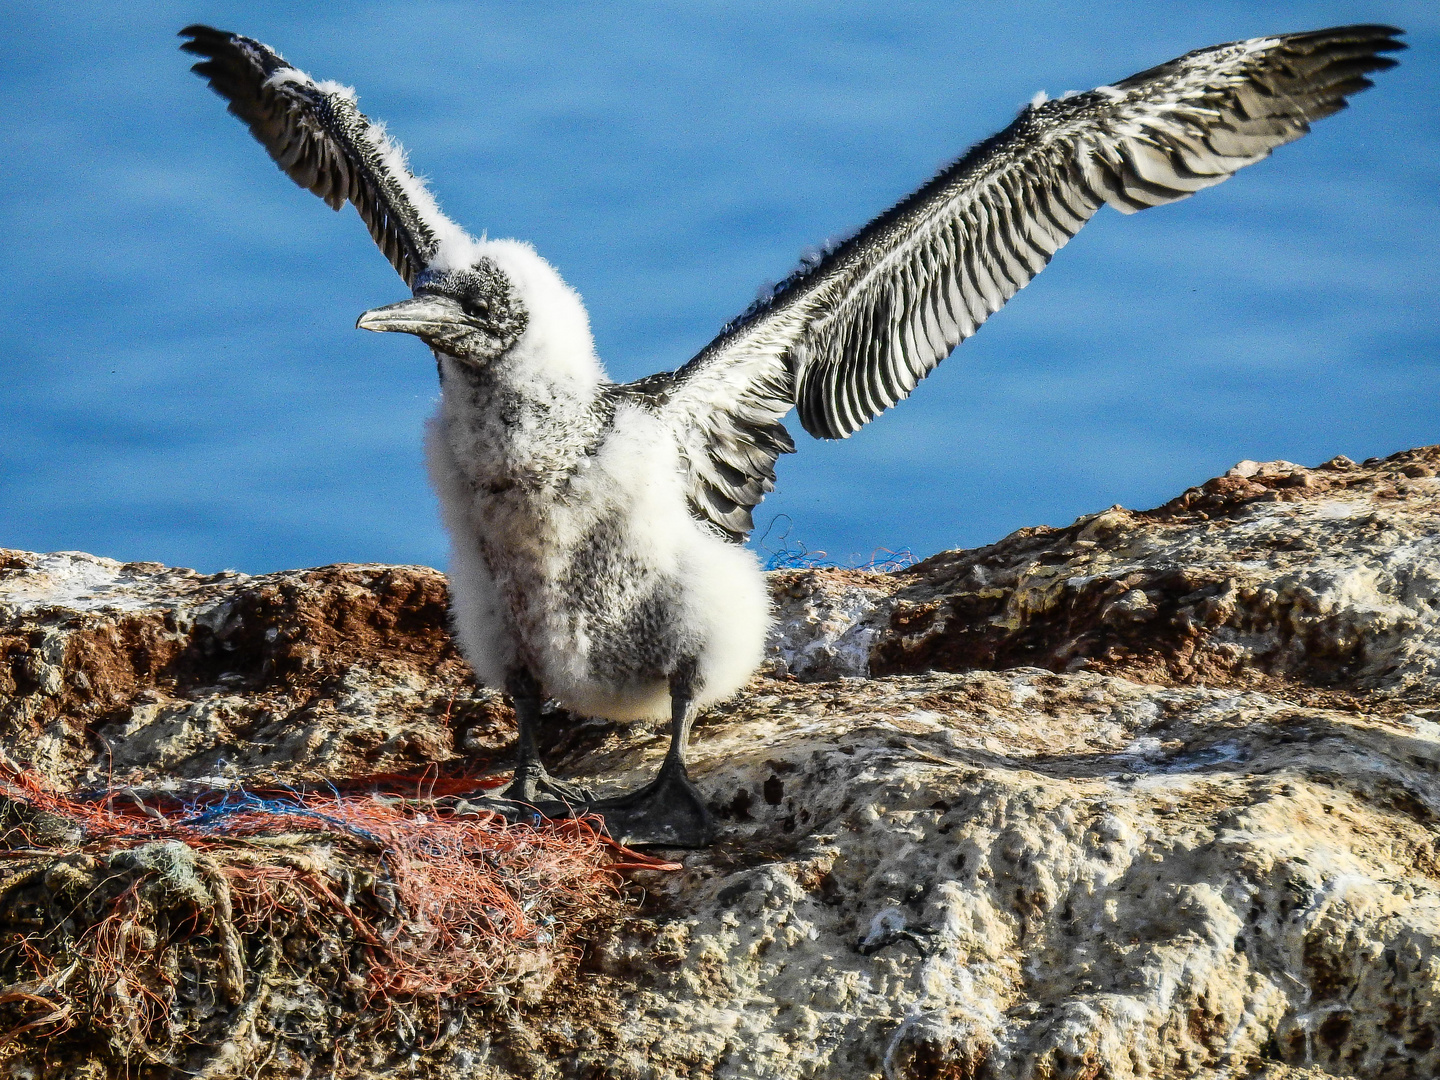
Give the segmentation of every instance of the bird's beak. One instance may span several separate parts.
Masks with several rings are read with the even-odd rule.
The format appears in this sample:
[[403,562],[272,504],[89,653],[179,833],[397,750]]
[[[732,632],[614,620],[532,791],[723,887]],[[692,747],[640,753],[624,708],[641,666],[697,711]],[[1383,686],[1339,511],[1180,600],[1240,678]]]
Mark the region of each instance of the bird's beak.
[[418,335],[426,339],[443,337],[454,332],[457,326],[469,328],[474,324],[458,302],[447,297],[435,295],[420,295],[397,303],[369,310],[362,314],[356,322],[357,328],[381,332],[405,332]]

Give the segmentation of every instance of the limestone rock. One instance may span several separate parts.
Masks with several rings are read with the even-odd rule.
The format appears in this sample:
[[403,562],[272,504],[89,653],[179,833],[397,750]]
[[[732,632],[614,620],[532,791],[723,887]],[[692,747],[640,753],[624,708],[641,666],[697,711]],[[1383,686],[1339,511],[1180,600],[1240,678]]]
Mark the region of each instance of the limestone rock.
[[[983,549],[943,553],[903,572],[787,571],[771,575],[779,614],[768,672],[696,725],[694,773],[724,826],[714,849],[680,854],[682,871],[637,873],[631,918],[597,930],[579,966],[538,1000],[473,1011],[442,1041],[413,1040],[392,1059],[372,1047],[371,1066],[455,1078],[825,1077],[875,1080],[1416,1077],[1440,1076],[1440,447],[1358,465],[1340,458],[1315,468],[1248,461],[1153,511],[1106,510],[1062,529],[1025,529]],[[344,566],[255,577],[212,575],[78,555],[0,554],[0,732],[9,755],[64,784],[207,784],[347,776],[503,755],[513,718],[495,693],[474,687],[446,635],[444,578],[421,567]],[[548,758],[555,771],[620,788],[644,779],[664,755],[662,732],[550,714]],[[334,1059],[264,1065],[241,1055],[213,1075],[325,1075]],[[37,1048],[12,1060],[13,1075],[60,1075]],[[378,1036],[336,1031],[361,1049]]]
[[476,690],[446,631],[447,592],[443,575],[424,567],[346,565],[252,577],[231,572],[207,576],[148,563],[123,564],[81,553],[35,554],[0,550],[0,733],[8,750],[62,784],[108,777],[139,781],[155,776],[257,778],[377,772],[451,757],[456,740],[478,724],[485,736],[466,745],[469,751],[490,754],[511,734],[497,695]]
[[1440,631],[1434,610],[1440,598],[1440,451],[1433,447],[1404,452],[1362,467],[1340,457],[1311,470],[1285,462],[1243,463],[1155,510],[1135,513],[1116,506],[1064,528],[1025,528],[986,548],[942,553],[895,575],[868,575],[854,571],[795,571],[776,576],[782,612],[796,614],[775,636],[775,645],[791,670],[802,678],[1001,668],[1027,664],[1058,671],[1095,670],[1152,681],[1273,689],[1289,697],[1320,702],[1330,686],[1391,711],[1404,705],[1433,706],[1440,688]]

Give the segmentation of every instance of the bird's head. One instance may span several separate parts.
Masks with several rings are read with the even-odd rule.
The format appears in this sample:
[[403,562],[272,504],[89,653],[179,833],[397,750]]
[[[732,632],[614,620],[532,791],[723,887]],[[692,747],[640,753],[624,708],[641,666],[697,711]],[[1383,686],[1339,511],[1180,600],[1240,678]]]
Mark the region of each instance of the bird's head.
[[415,334],[435,350],[467,363],[481,365],[501,356],[519,340],[528,323],[528,313],[508,278],[491,259],[482,258],[466,268],[455,270],[426,270],[416,279],[413,298],[367,311],[357,320],[357,327],[379,332],[396,331]]

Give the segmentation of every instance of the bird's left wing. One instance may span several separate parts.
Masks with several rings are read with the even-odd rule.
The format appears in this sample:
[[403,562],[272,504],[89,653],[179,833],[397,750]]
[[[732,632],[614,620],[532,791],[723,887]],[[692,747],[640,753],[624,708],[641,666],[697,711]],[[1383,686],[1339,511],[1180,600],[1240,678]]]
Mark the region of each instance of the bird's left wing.
[[905,397],[955,347],[1024,286],[1105,202],[1126,213],[1182,199],[1221,180],[1309,131],[1310,122],[1345,108],[1347,96],[1373,85],[1364,75],[1395,65],[1383,53],[1403,48],[1395,27],[1364,25],[1249,40],[1201,49],[1110,86],[1028,106],[1007,129],[976,146],[916,192],[827,254],[803,267],[734,322],[683,368],[630,386],[669,419],[689,468],[693,512],[740,540],[753,527],[750,511],[773,486],[775,459],[794,447],[779,420],[794,406],[806,431],[821,438],[844,438]]
[[423,183],[409,171],[403,150],[376,124],[359,111],[354,91],[333,82],[317,82],[265,45],[251,38],[194,24],[179,32],[187,40],[180,48],[203,58],[191,68],[229,103],[229,110],[243,121],[285,174],[338,211],[347,201],[354,205],[380,249],[405,281],[411,286],[445,239],[464,233],[442,213]]

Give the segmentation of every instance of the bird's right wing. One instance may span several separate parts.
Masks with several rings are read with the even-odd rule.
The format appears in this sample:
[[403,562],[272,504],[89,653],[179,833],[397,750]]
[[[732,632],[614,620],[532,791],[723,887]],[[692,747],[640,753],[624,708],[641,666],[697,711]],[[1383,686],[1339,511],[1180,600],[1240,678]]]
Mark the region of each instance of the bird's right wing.
[[248,37],[193,24],[179,33],[188,39],[180,48],[203,58],[191,70],[207,79],[212,89],[229,102],[229,111],[241,119],[286,175],[338,211],[347,200],[355,206],[379,248],[410,286],[446,240],[464,233],[440,211],[432,195],[408,168],[403,150],[376,124],[359,111],[354,91],[333,82],[317,82],[265,45]]
[[1392,26],[1363,25],[1248,40],[1201,49],[1107,87],[1030,105],[1008,128],[979,144],[921,188],[822,257],[803,267],[723,330],[705,349],[678,371],[631,384],[634,392],[668,417],[687,461],[694,512],[739,540],[752,527],[750,511],[773,485],[775,457],[794,448],[779,421],[795,406],[805,430],[820,438],[844,438],[910,394],[924,376],[1036,275],[1104,203],[1127,213],[1178,200],[1217,183],[1308,132],[1310,123],[1346,107],[1346,97],[1372,85],[1365,74],[1395,65],[1384,53],[1404,48]]

